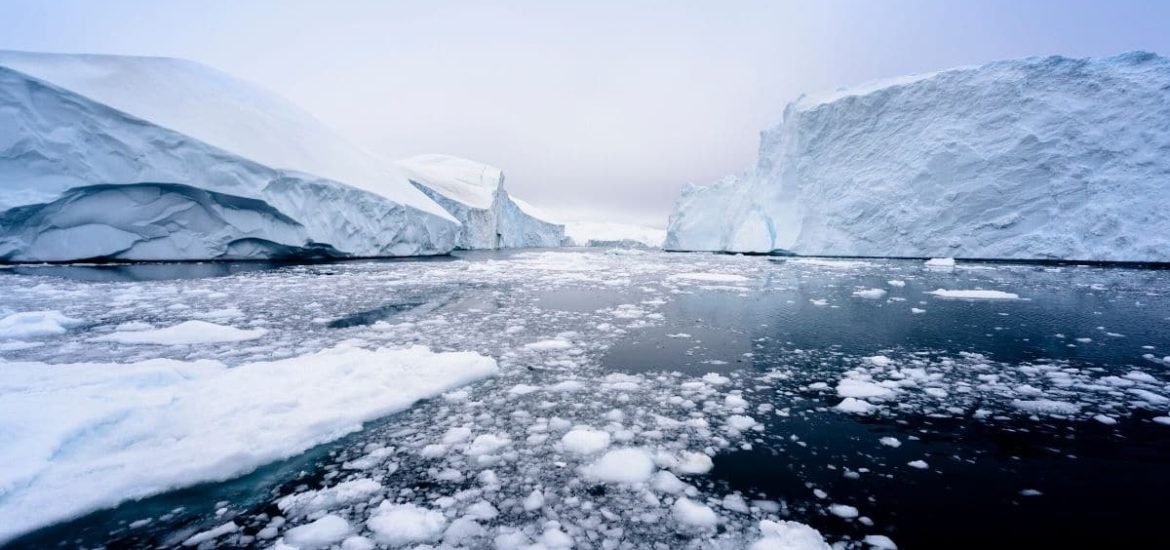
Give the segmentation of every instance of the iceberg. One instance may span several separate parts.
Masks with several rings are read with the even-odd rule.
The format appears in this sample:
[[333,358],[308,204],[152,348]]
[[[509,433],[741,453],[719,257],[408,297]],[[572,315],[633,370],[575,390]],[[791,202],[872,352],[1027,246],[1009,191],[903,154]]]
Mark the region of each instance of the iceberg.
[[447,155],[426,154],[397,161],[411,183],[462,223],[456,247],[462,249],[489,249],[543,247],[560,247],[564,240],[565,226],[547,221],[547,216],[535,207],[510,195],[504,188],[505,176],[499,168],[466,159]]
[[803,96],[785,109],[781,124],[762,134],[757,165],[752,172],[704,187],[689,186],[682,194],[670,219],[666,249],[769,253],[779,251],[810,255],[937,257],[1170,262],[1170,218],[1164,213],[1170,190],[1170,60],[1139,51],[1110,58],[1074,59],[1059,56],[1006,61],[901,78],[818,96]]
[[286,100],[216,70],[185,60],[121,56],[48,54],[0,51],[0,261],[155,260],[250,259],[292,257],[365,257],[445,254],[455,246],[459,222],[408,182],[396,168],[359,149]]

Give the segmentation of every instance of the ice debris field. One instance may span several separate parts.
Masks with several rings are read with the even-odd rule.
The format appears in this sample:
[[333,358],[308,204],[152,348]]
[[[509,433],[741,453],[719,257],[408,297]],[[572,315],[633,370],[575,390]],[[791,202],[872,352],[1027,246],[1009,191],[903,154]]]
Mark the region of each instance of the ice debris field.
[[[288,266],[203,278],[134,280],[135,267],[23,267],[0,270],[0,453],[0,542],[23,548],[66,539],[87,546],[318,548],[746,548],[769,549],[894,548],[921,539],[910,502],[895,502],[897,491],[915,491],[928,506],[940,483],[977,483],[1003,491],[993,497],[1020,506],[1055,501],[1043,469],[1076,468],[1075,434],[1129,444],[1170,434],[1170,362],[1166,272],[957,264],[940,271],[917,261],[839,261],[613,251],[468,253],[449,260],[368,262]],[[1055,451],[1046,459],[952,439],[957,432],[973,438],[1007,437],[1022,430]],[[272,475],[247,497],[217,499],[219,483],[253,472]],[[183,506],[157,512],[150,497],[201,484]],[[996,482],[966,481],[963,472],[1007,462]],[[288,472],[266,469],[311,450],[317,455]]]

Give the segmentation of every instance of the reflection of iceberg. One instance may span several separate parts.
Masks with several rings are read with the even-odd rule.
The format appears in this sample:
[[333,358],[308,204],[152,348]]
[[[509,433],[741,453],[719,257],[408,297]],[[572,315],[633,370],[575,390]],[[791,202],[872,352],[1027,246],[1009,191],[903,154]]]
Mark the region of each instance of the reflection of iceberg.
[[510,197],[504,186],[504,175],[500,169],[473,161],[446,155],[422,155],[397,161],[412,183],[464,224],[457,246],[464,249],[486,249],[560,246],[564,238],[564,226],[549,222],[539,210],[524,201]]
[[286,101],[226,75],[194,63],[172,59],[0,52],[0,239],[0,259],[12,261],[63,261],[85,259],[163,260],[324,256],[392,256],[441,254],[453,249],[459,227],[451,216],[415,188],[391,166],[380,163]]
[[763,133],[756,170],[744,177],[684,191],[671,218],[667,249],[768,252],[779,249],[809,255],[940,257],[1130,261],[1170,261],[1170,225],[1164,207],[1170,196],[1170,132],[1165,121],[1170,120],[1170,60],[1152,54],[1133,53],[1105,59],[1034,58],[1001,62],[894,80],[819,97],[804,97],[787,107],[781,125]]

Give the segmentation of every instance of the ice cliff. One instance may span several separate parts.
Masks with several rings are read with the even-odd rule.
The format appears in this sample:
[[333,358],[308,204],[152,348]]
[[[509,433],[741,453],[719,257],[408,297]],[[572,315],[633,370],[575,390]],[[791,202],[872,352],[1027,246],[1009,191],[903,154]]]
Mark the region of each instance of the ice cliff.
[[464,224],[456,247],[464,249],[487,249],[561,246],[565,230],[564,226],[545,220],[539,210],[525,202],[510,196],[504,188],[505,176],[499,168],[454,156],[432,154],[417,156],[397,161],[414,185]]
[[392,256],[442,254],[454,248],[460,228],[456,220],[407,181],[393,166],[378,161],[290,103],[257,87],[196,63],[176,59],[0,52],[0,261],[133,260],[174,260],[324,256]]
[[781,125],[762,133],[758,162],[753,172],[706,187],[687,187],[675,208],[665,244],[666,249],[768,252],[778,249],[808,255],[911,256],[1170,262],[1170,125],[1170,60],[1150,53],[1131,53],[1103,59],[1033,58],[998,62],[887,81],[816,97],[803,97],[786,107]]

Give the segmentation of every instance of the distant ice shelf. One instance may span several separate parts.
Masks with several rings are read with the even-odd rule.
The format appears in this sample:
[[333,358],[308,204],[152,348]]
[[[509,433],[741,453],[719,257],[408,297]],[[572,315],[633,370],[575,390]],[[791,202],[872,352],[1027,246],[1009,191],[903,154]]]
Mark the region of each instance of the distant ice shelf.
[[661,248],[666,236],[666,230],[659,228],[632,224],[613,222],[577,221],[573,222],[565,222],[566,234],[576,246],[605,247],[612,247]]
[[1137,52],[1104,59],[1027,58],[895,79],[819,96],[802,97],[787,107],[780,125],[763,133],[755,170],[705,187],[686,187],[671,216],[665,249],[752,252],[786,251],[804,255],[870,256],[1170,262],[1170,216],[1165,215],[1170,186],[1170,60],[1153,54]]

